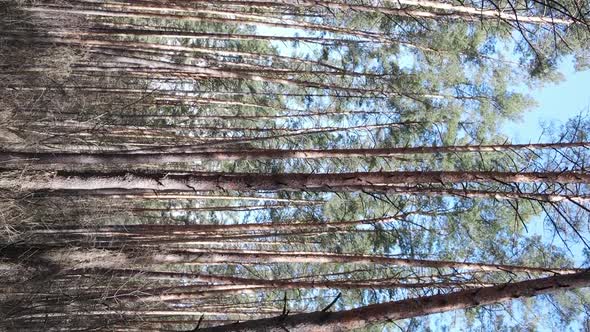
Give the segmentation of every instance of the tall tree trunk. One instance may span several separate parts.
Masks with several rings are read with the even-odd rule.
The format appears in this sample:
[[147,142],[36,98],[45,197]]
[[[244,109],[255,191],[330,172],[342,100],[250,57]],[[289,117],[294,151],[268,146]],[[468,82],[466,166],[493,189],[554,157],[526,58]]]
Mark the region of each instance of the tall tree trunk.
[[[386,15],[432,18],[461,19],[471,21],[485,19],[499,19],[518,22],[537,24],[558,24],[569,25],[575,22],[570,18],[554,18],[551,16],[538,16],[518,15],[511,11],[496,10],[457,5],[442,2],[421,0],[399,0],[394,2],[390,2],[392,6],[388,7],[375,5],[366,5],[348,4],[344,2],[308,0],[253,1],[243,0],[224,0],[220,1],[212,0],[198,0],[195,2],[205,3],[262,7],[291,6],[298,8],[302,6],[314,8],[320,7],[348,11],[375,13],[380,13]],[[424,10],[418,10],[413,8],[419,8]]]
[[203,332],[248,331],[283,332],[287,331],[296,332],[312,331],[317,332],[340,331],[347,331],[381,321],[390,321],[423,316],[443,312],[508,301],[522,297],[530,297],[551,292],[586,287],[590,286],[590,271],[586,271],[574,274],[557,276],[489,287],[471,289],[448,294],[436,295],[378,304],[333,313],[324,311],[256,320],[215,327],[198,329]]
[[304,173],[269,174],[211,172],[194,172],[177,174],[165,173],[117,172],[106,173],[86,172],[58,172],[52,176],[40,176],[36,178],[22,178],[18,179],[7,177],[0,178],[0,188],[26,191],[59,190],[75,190],[80,192],[98,189],[129,189],[193,191],[225,190],[248,191],[256,190],[283,191],[315,191],[338,192],[370,190],[386,191],[391,187],[395,192],[395,186],[402,185],[433,184],[454,184],[467,182],[488,183],[590,183],[590,174],[586,172],[567,171],[561,172],[516,172],[472,171],[399,171],[397,172],[371,172],[310,174]]
[[19,258],[23,252],[32,252],[29,259],[34,262],[44,262],[62,270],[94,268],[110,269],[137,264],[155,265],[168,264],[206,265],[227,264],[261,264],[284,263],[310,263],[317,264],[328,263],[351,264],[375,264],[410,267],[462,269],[472,271],[502,271],[540,273],[551,273],[566,274],[579,272],[579,269],[534,267],[510,265],[433,260],[407,259],[383,256],[342,254],[319,252],[243,250],[192,249],[188,250],[165,250],[153,251],[149,250],[135,251],[131,248],[126,250],[104,249],[71,249],[56,247],[52,248],[40,247],[18,247],[4,248],[0,253],[2,258],[10,259]]
[[[0,153],[0,163],[9,163],[23,161],[30,161],[36,164],[124,164],[128,165],[141,164],[158,164],[176,162],[192,162],[196,160],[248,160],[271,159],[304,158],[335,158],[358,157],[393,157],[405,155],[445,153],[480,152],[497,152],[522,150],[590,147],[590,142],[577,142],[567,143],[550,143],[516,144],[512,145],[506,144],[480,145],[408,147],[365,149],[342,149],[320,150],[315,149],[285,150],[263,149],[251,150],[246,149],[236,150],[202,151],[193,151],[166,153],[167,148],[162,148],[160,153],[38,153],[12,152],[8,151]],[[185,129],[185,127],[178,127],[177,129]]]

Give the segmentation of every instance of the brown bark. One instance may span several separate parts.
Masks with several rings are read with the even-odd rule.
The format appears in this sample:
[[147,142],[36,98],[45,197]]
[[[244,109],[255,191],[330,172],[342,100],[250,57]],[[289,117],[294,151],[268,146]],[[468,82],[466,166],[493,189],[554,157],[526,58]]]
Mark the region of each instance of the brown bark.
[[[571,143],[538,143],[509,145],[505,144],[482,145],[446,146],[404,147],[396,148],[357,149],[305,150],[243,150],[226,150],[197,152],[191,151],[167,153],[165,147],[158,153],[28,153],[7,151],[0,154],[0,163],[4,163],[24,161],[30,161],[36,164],[127,164],[158,164],[176,162],[192,162],[196,160],[249,160],[272,159],[303,158],[309,159],[318,158],[376,157],[393,157],[405,155],[446,153],[483,152],[495,152],[542,149],[579,148],[590,148],[590,142],[573,142]],[[234,128],[238,130],[249,129],[256,130],[261,129],[270,131],[275,129],[255,128]],[[185,129],[178,126],[177,130]]]
[[366,255],[339,254],[320,252],[303,252],[291,251],[287,252],[254,250],[189,249],[185,250],[134,251],[130,248],[125,250],[81,249],[75,249],[15,247],[3,252],[3,257],[20,257],[25,249],[35,254],[31,259],[43,261],[59,266],[62,270],[96,268],[118,268],[122,266],[176,264],[196,265],[239,264],[305,263],[321,264],[323,263],[383,265],[396,266],[448,269],[461,269],[473,271],[493,271],[500,272],[504,271],[517,272],[566,274],[579,272],[579,269],[567,268],[552,268],[497,264],[415,259],[407,259],[383,256]]
[[94,173],[58,172],[54,175],[28,179],[14,179],[9,177],[0,179],[0,188],[27,191],[60,190],[75,190],[81,192],[86,190],[109,189],[175,190],[185,192],[219,190],[254,191],[258,190],[279,191],[316,191],[339,192],[369,190],[394,191],[396,185],[440,184],[455,184],[468,182],[485,183],[590,183],[590,173],[574,171],[554,172],[515,172],[459,171],[399,171],[394,172],[323,173],[319,174],[294,173],[272,174],[204,172],[172,173],[153,173],[129,172]]
[[508,301],[522,297],[530,297],[551,292],[562,291],[590,286],[590,271],[585,271],[574,274],[557,276],[495,286],[467,290],[446,294],[436,295],[371,305],[354,309],[332,313],[324,311],[249,321],[241,323],[201,329],[202,332],[247,331],[285,332],[285,330],[302,332],[307,331],[319,332],[324,331],[347,331],[381,321],[390,320],[397,320],[428,315],[443,312]]
[[377,13],[389,15],[430,18],[453,19],[462,19],[470,21],[485,19],[502,19],[502,20],[536,24],[558,24],[569,25],[575,22],[569,18],[559,18],[548,16],[538,16],[518,15],[511,11],[504,11],[497,9],[476,8],[468,6],[461,6],[443,2],[420,0],[403,0],[391,2],[392,7],[349,4],[342,2],[331,1],[289,0],[272,1],[224,0],[220,1],[208,0],[197,0],[198,3],[205,3],[247,6],[262,6],[266,7],[285,6],[292,6],[296,8],[303,6],[312,8],[321,7],[345,11]]

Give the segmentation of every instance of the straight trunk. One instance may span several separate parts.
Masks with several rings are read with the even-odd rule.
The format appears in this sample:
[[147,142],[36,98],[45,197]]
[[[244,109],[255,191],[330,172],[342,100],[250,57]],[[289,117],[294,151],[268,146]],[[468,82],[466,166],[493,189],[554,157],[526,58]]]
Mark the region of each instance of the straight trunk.
[[2,258],[10,259],[19,257],[28,250],[36,254],[29,259],[35,261],[48,263],[52,266],[59,266],[61,270],[82,269],[116,269],[122,266],[134,266],[134,264],[156,265],[167,264],[184,264],[188,265],[203,264],[270,264],[274,263],[351,264],[359,264],[432,268],[462,269],[472,271],[493,271],[500,272],[504,271],[517,272],[567,274],[579,272],[579,269],[567,268],[552,268],[480,263],[415,259],[407,259],[383,256],[366,255],[339,254],[320,252],[299,252],[295,251],[283,252],[279,251],[195,249],[185,250],[134,251],[128,247],[129,251],[110,249],[79,249],[16,247],[2,250]]
[[586,287],[590,286],[590,271],[578,272],[580,273],[530,280],[521,282],[504,284],[496,286],[472,289],[451,293],[370,305],[354,309],[332,313],[324,311],[256,320],[208,328],[198,330],[202,332],[223,332],[227,331],[240,332],[252,331],[281,332],[288,331],[295,332],[312,331],[316,332],[339,331],[348,331],[382,321],[392,321],[428,315],[436,313],[469,308],[484,305],[503,302],[522,297],[530,297],[551,292]]
[[[192,162],[196,160],[251,160],[301,158],[309,159],[320,158],[374,157],[393,157],[405,155],[447,153],[482,152],[497,152],[523,150],[573,148],[590,147],[590,142],[574,142],[572,143],[542,143],[509,145],[505,144],[482,145],[411,147],[364,149],[342,149],[320,150],[311,149],[291,150],[277,150],[269,149],[247,150],[191,151],[167,153],[165,147],[158,153],[44,153],[6,152],[0,153],[0,163],[4,163],[24,161],[30,161],[36,164],[123,164],[127,165],[142,164],[159,164],[175,162]],[[178,127],[174,130],[186,129],[183,127]],[[236,128],[240,129],[259,129],[257,128]],[[275,129],[263,129],[271,131]]]
[[[557,24],[569,25],[575,22],[571,18],[557,18],[550,16],[532,16],[515,14],[515,12],[496,9],[486,9],[482,7],[478,8],[434,1],[418,0],[399,0],[390,2],[392,6],[388,7],[376,5],[364,5],[350,4],[332,1],[302,0],[260,1],[255,1],[227,0],[223,1],[205,0],[197,0],[198,3],[204,3],[263,7],[288,6],[299,8],[303,6],[313,8],[317,7],[334,9],[344,11],[376,13],[388,15],[429,18],[456,19],[460,19],[471,21],[486,19],[499,19],[511,22],[518,22],[536,24],[542,25],[546,24],[550,25]],[[423,9],[425,10],[416,10],[411,7]]]
[[83,173],[59,171],[51,177],[43,176],[28,179],[24,178],[16,179],[7,176],[0,179],[0,189],[15,189],[23,191],[64,190],[75,190],[82,193],[87,190],[106,189],[174,190],[183,192],[224,190],[247,191],[265,190],[270,191],[314,191],[337,192],[372,190],[387,191],[391,189],[395,191],[396,186],[403,185],[409,186],[423,184],[456,184],[468,182],[485,183],[590,183],[590,173],[573,171],[555,172],[515,172],[471,171],[423,171],[332,173],[311,174],[303,173],[272,174],[205,172],[169,173],[113,172],[107,173],[88,172]]

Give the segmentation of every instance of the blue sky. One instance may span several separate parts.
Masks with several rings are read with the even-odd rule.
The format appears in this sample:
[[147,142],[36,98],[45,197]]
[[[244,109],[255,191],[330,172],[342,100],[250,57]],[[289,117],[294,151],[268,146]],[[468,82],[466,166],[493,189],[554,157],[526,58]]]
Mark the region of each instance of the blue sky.
[[561,72],[565,75],[565,80],[556,84],[548,84],[543,88],[535,90],[529,92],[539,105],[523,116],[522,121],[511,122],[504,125],[504,130],[507,135],[512,138],[514,142],[523,143],[539,140],[539,136],[542,132],[541,123],[546,123],[553,122],[562,123],[582,112],[587,111],[590,105],[590,70],[582,72],[575,72],[572,61],[566,61],[560,67]]
[[[502,127],[502,131],[515,143],[522,143],[544,141],[548,141],[549,137],[541,137],[543,124],[554,123],[558,126],[579,114],[590,110],[590,71],[578,72],[574,70],[573,62],[571,58],[563,62],[559,68],[564,77],[563,81],[532,90],[527,90],[522,87],[514,87],[518,90],[530,94],[537,103],[535,107],[523,115],[520,121],[507,122]],[[441,331],[440,323],[447,324],[447,330],[453,331],[457,330],[466,331],[478,327],[470,326],[460,311],[434,315],[427,325],[434,331]],[[545,224],[541,215],[528,224],[529,235],[540,235],[545,242],[564,248],[563,243],[551,232],[550,225]],[[535,328],[539,331],[549,331],[551,327],[551,319],[543,320],[552,314],[553,307],[547,307],[545,312],[533,313],[541,324]],[[290,29],[282,29],[259,27],[258,33],[265,35],[281,35],[292,36],[301,31]],[[523,315],[523,307],[517,302],[512,304],[515,309],[513,316],[515,328],[522,327]],[[582,245],[570,243],[570,247],[573,252],[573,261],[578,266],[583,263]],[[277,48],[286,55],[291,55],[293,49],[290,44],[276,43]],[[401,56],[399,65],[412,67],[412,56]],[[302,42],[298,51],[307,52],[312,52],[318,48]],[[387,331],[398,331],[394,326],[388,326]],[[571,327],[575,330],[582,326],[575,325]],[[484,326],[479,326],[481,330],[485,330]]]
[[[590,110],[590,71],[575,72],[572,60],[561,63],[560,70],[564,76],[564,80],[554,84],[548,84],[541,89],[527,91],[536,101],[538,105],[523,116],[521,121],[515,121],[507,123],[503,126],[503,131],[516,143],[522,143],[542,141],[548,141],[547,137],[540,138],[542,132],[542,124],[554,123],[558,125],[563,123],[579,114]],[[548,229],[549,225],[545,225],[541,217],[532,220],[528,228],[530,234],[537,234],[542,236],[543,240],[563,248],[563,243]],[[573,260],[578,266],[583,262],[582,243],[570,244],[570,248],[574,254]]]

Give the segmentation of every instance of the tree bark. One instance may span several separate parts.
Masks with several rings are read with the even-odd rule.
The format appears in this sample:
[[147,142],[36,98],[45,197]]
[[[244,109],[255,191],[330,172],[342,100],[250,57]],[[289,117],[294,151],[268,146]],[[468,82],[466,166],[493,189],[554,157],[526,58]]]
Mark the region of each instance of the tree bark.
[[465,171],[423,171],[332,173],[309,174],[302,173],[268,174],[208,172],[168,173],[114,172],[107,173],[89,172],[83,173],[61,171],[52,176],[40,176],[36,178],[25,178],[17,179],[9,177],[0,178],[0,188],[27,191],[60,190],[75,190],[82,193],[87,190],[106,189],[116,189],[173,190],[185,192],[223,190],[250,191],[262,190],[273,191],[315,191],[338,192],[373,190],[387,191],[391,189],[395,191],[396,186],[403,185],[434,184],[453,184],[469,182],[486,183],[590,183],[590,173],[573,171],[555,172],[509,172]]
[[[500,19],[512,22],[514,21],[519,22],[537,24],[558,24],[569,25],[575,22],[569,18],[554,18],[550,16],[538,16],[518,15],[508,11],[497,10],[455,5],[454,4],[434,1],[418,0],[399,0],[391,3],[393,7],[386,7],[382,6],[349,4],[340,2],[328,1],[292,0],[270,1],[227,0],[225,1],[203,0],[197,0],[198,3],[204,3],[234,5],[263,7],[288,6],[292,6],[299,9],[302,6],[314,8],[319,6],[322,7],[344,11],[379,13],[386,15],[432,18],[451,19],[463,19],[469,21],[485,19]],[[426,10],[416,10],[411,7],[424,9]]]
[[579,273],[531,280],[488,287],[467,290],[451,293],[377,304],[333,313],[323,311],[264,319],[252,320],[246,322],[201,329],[198,331],[207,332],[223,332],[227,331],[242,332],[250,331],[279,332],[289,331],[294,332],[315,331],[313,332],[347,331],[381,321],[390,320],[397,320],[428,315],[436,313],[469,308],[484,305],[503,302],[522,297],[530,297],[551,292],[586,287],[590,286],[590,271],[585,271]]
[[149,250],[135,251],[130,247],[125,250],[105,249],[92,249],[49,247],[34,247],[24,246],[4,249],[0,253],[2,257],[7,259],[18,258],[25,252],[35,252],[29,259],[33,261],[42,261],[62,270],[99,268],[106,269],[116,269],[122,266],[133,266],[133,264],[149,265],[178,264],[196,265],[239,264],[307,263],[316,264],[332,263],[345,264],[359,264],[414,267],[447,269],[462,269],[472,271],[479,271],[545,273],[568,274],[580,272],[580,269],[568,268],[534,267],[503,264],[495,264],[419,259],[408,259],[384,256],[368,255],[339,254],[320,252],[279,251],[216,249],[165,250],[153,251]]
[[[285,150],[266,149],[248,150],[192,151],[167,153],[165,147],[158,153],[37,153],[15,152],[8,151],[0,153],[0,163],[8,163],[24,161],[30,161],[36,164],[123,164],[127,165],[140,164],[159,164],[175,162],[192,162],[196,160],[249,160],[303,158],[307,159],[322,158],[373,157],[394,157],[403,155],[449,153],[480,152],[497,152],[519,150],[550,149],[590,147],[590,142],[573,142],[571,143],[540,143],[508,145],[504,144],[482,145],[410,147],[365,149],[342,149],[320,150],[315,149]],[[185,129],[183,126],[174,129]],[[269,131],[275,129],[264,129]]]

